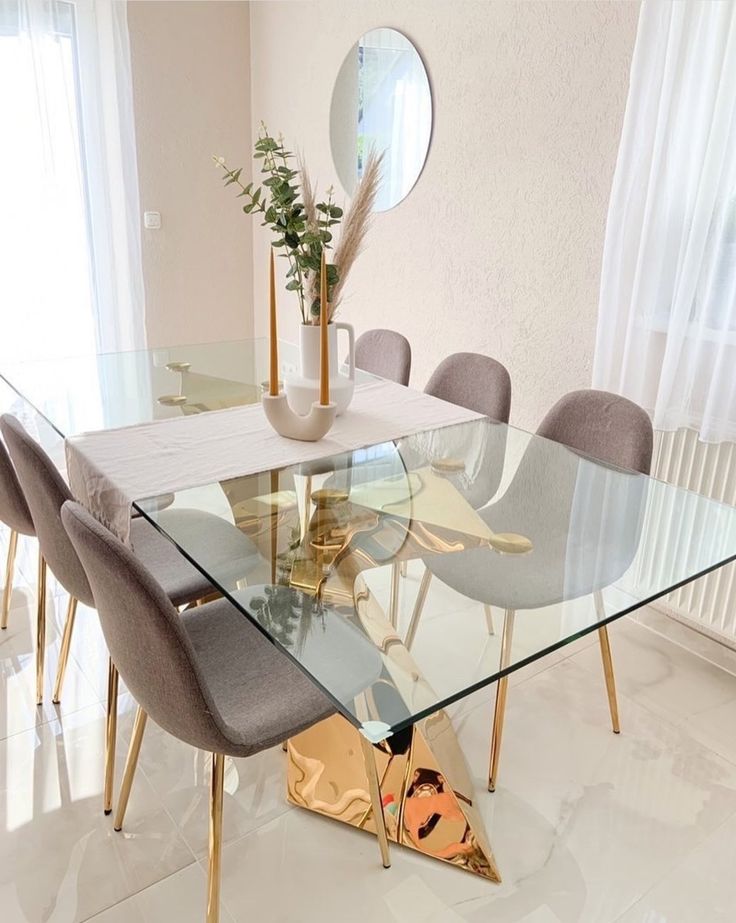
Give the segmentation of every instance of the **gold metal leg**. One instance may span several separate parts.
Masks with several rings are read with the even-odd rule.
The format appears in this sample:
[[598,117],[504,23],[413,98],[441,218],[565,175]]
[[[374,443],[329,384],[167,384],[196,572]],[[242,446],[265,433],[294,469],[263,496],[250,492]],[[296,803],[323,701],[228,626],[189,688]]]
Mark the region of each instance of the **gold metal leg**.
[[110,657],[109,662],[107,700],[106,734],[105,745],[104,796],[104,814],[109,815],[112,811],[117,722],[118,672]]
[[607,626],[602,626],[598,631],[608,697],[613,734],[620,734],[620,729],[614,671],[610,643]]
[[398,625],[399,586],[399,578],[400,576],[399,565],[397,561],[393,561],[391,568],[391,574],[390,595],[388,615],[392,626],[395,630]]
[[212,753],[212,768],[209,831],[209,861],[207,906],[206,923],[218,923],[219,917],[221,870],[222,832],[223,799],[225,758],[224,754]]
[[495,630],[493,621],[492,608],[489,604],[484,604],[484,612],[486,620],[488,633],[490,636],[495,635]]
[[401,578],[406,578],[408,570],[408,561],[402,561],[399,566],[400,574]]
[[0,619],[0,629],[6,629],[7,628],[13,585],[15,559],[16,557],[18,538],[18,532],[11,529],[9,540],[6,569],[5,582],[2,603],[2,615]]
[[[508,677],[504,676],[497,683],[491,744],[491,751],[489,771],[488,791],[495,792],[498,769],[504,724],[507,693],[508,687]],[[501,669],[506,668],[510,663],[515,611],[508,608],[505,612],[502,637],[500,665]]]
[[373,745],[361,734],[360,736],[366,772],[368,779],[372,811],[376,828],[383,868],[389,868],[391,864],[388,838],[382,801],[380,786]]
[[420,585],[404,643],[404,646],[409,650],[411,649],[419,623],[432,577],[431,571],[426,567]]
[[46,620],[46,588],[47,568],[45,560],[39,548],[38,569],[38,592],[37,615],[36,662],[36,697],[37,705],[41,705],[43,701],[45,648]]
[[[598,630],[599,640],[609,704],[613,734],[620,734],[620,728],[614,672],[611,649],[607,626],[601,626]],[[602,620],[605,616],[605,607],[601,591],[594,591],[594,603],[597,617]]]
[[68,603],[67,614],[62,639],[53,696],[52,700],[54,704],[59,704],[69,655],[77,607],[78,602],[76,598],[70,596]]
[[121,832],[138,760],[147,720],[147,713],[139,706],[136,713],[132,734],[122,781],[114,823],[114,831]]

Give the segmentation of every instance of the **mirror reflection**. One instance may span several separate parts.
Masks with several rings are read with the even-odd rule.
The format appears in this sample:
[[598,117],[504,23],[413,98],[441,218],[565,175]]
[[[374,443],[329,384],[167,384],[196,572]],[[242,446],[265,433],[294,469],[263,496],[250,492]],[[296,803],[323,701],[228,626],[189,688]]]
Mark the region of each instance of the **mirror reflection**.
[[366,156],[372,147],[384,153],[382,181],[375,208],[378,212],[392,208],[408,195],[422,171],[430,142],[432,122],[432,103],[428,76],[420,55],[409,39],[395,29],[379,28],[365,33],[349,51],[338,74],[333,94],[330,121],[331,147],[337,173],[344,188],[351,196],[361,175]]

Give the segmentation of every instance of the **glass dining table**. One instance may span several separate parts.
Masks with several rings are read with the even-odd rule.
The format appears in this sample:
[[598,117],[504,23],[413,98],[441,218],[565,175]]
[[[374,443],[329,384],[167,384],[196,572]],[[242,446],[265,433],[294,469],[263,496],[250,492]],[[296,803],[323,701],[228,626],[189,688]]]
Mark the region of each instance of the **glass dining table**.
[[[501,877],[476,804],[486,790],[476,791],[446,709],[478,690],[495,685],[496,707],[489,733],[492,790],[499,767],[508,675],[594,631],[602,653],[601,694],[608,702],[613,730],[619,732],[614,666],[607,625],[736,558],[736,509],[658,480],[606,464],[541,437],[482,417],[343,453],[234,478],[190,485],[161,498],[141,497],[133,505],[166,535],[238,610],[317,684],[334,703],[335,715],[287,742],[287,794],[292,803],[494,880]],[[269,362],[266,341],[253,340],[0,367],[0,375],[22,402],[33,407],[62,436],[258,402]],[[178,526],[184,519],[166,515],[172,507],[200,510],[220,517],[247,535],[260,553],[260,569],[223,558],[216,547]],[[297,363],[296,348],[283,344],[280,353],[284,375]],[[370,785],[378,785],[384,817],[372,816]],[[376,773],[366,769],[365,747],[372,751]]]

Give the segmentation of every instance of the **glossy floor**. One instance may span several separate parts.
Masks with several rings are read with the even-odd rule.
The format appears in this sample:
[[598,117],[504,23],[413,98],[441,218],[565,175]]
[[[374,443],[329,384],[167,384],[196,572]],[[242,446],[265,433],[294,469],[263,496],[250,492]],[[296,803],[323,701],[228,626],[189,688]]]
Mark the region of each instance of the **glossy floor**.
[[[317,921],[324,923],[481,923],[731,923],[736,910],[736,657],[698,640],[699,656],[630,619],[611,628],[620,692],[622,736],[611,735],[598,651],[590,638],[513,677],[499,790],[491,796],[485,790],[491,691],[477,693],[452,711],[477,788],[478,799],[505,882],[500,887],[395,847],[389,872],[379,866],[377,843],[369,836],[289,807],[284,800],[284,755],[279,748],[246,761],[227,763],[222,923]],[[2,922],[203,923],[208,765],[203,756],[149,724],[123,836],[100,811],[105,651],[94,614],[81,608],[62,706],[33,707],[33,545],[23,542],[9,627],[0,638],[0,916]],[[59,591],[50,600],[46,688],[49,701],[65,599]],[[406,623],[421,572],[413,567],[402,587],[402,615]],[[121,737],[127,737],[132,723],[132,703],[123,692]],[[449,592],[435,602],[459,610],[472,607]],[[378,593],[388,590],[386,574],[375,574]]]

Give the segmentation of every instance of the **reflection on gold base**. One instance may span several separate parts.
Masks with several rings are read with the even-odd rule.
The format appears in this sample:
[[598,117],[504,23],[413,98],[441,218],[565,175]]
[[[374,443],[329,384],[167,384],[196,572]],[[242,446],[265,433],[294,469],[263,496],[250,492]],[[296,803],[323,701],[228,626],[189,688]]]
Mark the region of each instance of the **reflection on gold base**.
[[[375,752],[388,839],[496,882],[501,881],[479,814],[474,805],[472,784],[450,721],[444,712],[438,712],[379,745]],[[288,741],[288,798],[294,804],[376,834],[376,825],[372,815],[370,791],[363,755],[363,742],[358,731],[341,716],[335,715]]]

